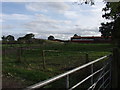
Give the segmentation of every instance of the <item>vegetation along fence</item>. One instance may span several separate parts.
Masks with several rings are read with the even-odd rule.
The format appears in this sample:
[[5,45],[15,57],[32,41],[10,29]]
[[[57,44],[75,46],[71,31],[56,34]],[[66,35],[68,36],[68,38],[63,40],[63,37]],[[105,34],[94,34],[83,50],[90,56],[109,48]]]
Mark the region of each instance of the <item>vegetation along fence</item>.
[[11,46],[11,48],[5,47],[1,48],[3,49],[2,56],[3,54],[3,64],[6,64],[3,66],[7,66],[7,64],[13,64],[17,65],[19,63],[23,68],[23,64],[25,69],[27,67],[31,68],[30,64],[36,64],[36,66],[34,68],[41,70],[43,69],[45,70],[49,69],[54,70],[54,68],[57,72],[59,70],[63,71],[67,71],[74,68],[86,63],[89,61],[93,60],[104,55],[109,54],[108,52],[89,52],[85,53],[87,52],[73,51],[68,51],[52,50],[43,50],[36,48],[19,47],[12,48]]
[[[86,86],[85,85],[86,90],[100,90],[101,88],[105,89],[106,88],[112,88],[110,87],[111,85],[111,62],[112,60],[111,55],[108,55],[104,56],[93,61],[91,61],[83,65],[73,69],[64,73],[49,79],[33,85],[26,88],[29,90],[40,88],[50,88],[49,84],[50,86],[50,84],[59,80],[63,78],[65,79],[65,83],[64,81],[65,87],[63,87],[69,90],[71,90],[75,89],[80,88],[80,87],[84,82]],[[90,72],[89,75],[84,78],[73,85],[71,84],[74,80],[73,81],[71,80],[72,76],[70,75],[74,74],[78,74],[76,73],[82,70],[85,69],[87,73]],[[102,63],[98,65],[102,65],[100,66],[102,67],[98,68],[95,67],[97,63]],[[59,88],[57,87],[50,87],[53,88]],[[78,76],[80,77],[81,72]],[[77,76],[76,78],[78,78]],[[88,83],[89,82],[91,83]],[[59,85],[60,87],[60,84]]]

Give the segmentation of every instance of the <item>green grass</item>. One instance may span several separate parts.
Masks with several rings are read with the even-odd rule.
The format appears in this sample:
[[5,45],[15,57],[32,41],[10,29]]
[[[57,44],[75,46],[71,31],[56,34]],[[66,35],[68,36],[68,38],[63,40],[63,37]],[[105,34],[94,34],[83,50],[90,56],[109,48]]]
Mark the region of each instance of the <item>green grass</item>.
[[[20,44],[14,45],[3,45],[3,50],[5,49],[6,54],[3,54],[3,75],[9,75],[8,73],[13,76],[16,77],[20,77],[18,78],[25,79],[26,84],[28,85],[36,83],[40,81],[45,80],[49,78],[64,72],[75,67],[85,64],[86,62],[85,54],[88,53],[89,57],[89,61],[95,60],[96,59],[102,56],[110,54],[113,46],[110,44],[86,44],[70,43],[66,44],[62,43],[56,43],[47,41],[47,43],[43,44],[32,44],[30,45],[26,44],[18,45]],[[45,54],[46,69],[43,69],[43,61],[42,50],[56,50],[59,52],[52,52],[46,51]],[[17,48],[22,47],[22,53],[20,58],[22,62],[18,62],[19,58],[18,59],[19,55]]]
[[[38,82],[49,78],[47,74],[49,74],[47,72],[37,71],[33,70],[35,71],[31,70],[28,70],[20,68],[15,67],[17,68],[13,67],[7,67],[3,69],[7,72],[10,72],[13,76],[18,76],[25,79],[26,80],[36,82]],[[5,73],[7,74],[9,73]]]

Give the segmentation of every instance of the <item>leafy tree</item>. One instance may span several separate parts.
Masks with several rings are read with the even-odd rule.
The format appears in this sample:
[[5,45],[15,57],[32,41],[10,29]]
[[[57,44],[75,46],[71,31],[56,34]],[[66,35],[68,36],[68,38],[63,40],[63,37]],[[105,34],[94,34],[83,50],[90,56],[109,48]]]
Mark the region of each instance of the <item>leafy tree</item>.
[[20,37],[17,39],[18,43],[26,43],[26,41],[24,37]]
[[7,41],[7,38],[4,36],[1,37],[2,41]]
[[111,32],[113,28],[113,22],[108,23],[108,21],[105,25],[105,23],[101,23],[101,27],[99,27],[99,31],[101,32],[102,36],[104,36],[105,38],[109,38],[107,37],[112,36],[112,33]]
[[15,41],[14,37],[15,36],[9,35],[6,37],[7,41],[11,42]]
[[54,40],[55,39],[53,35],[52,37],[51,34],[48,38],[48,40]]
[[26,34],[24,37],[24,38],[27,44],[28,43],[32,43],[34,39],[32,38],[34,38],[34,34],[30,33],[31,34]]
[[30,33],[31,34],[27,34],[23,37],[27,40],[32,39],[34,36],[34,34]]
[[31,34],[27,34],[23,37],[20,37],[16,40],[20,43],[32,43],[34,39],[34,34],[30,33]]
[[75,34],[74,33],[74,37],[79,35]]
[[101,23],[101,26],[99,30],[104,37],[108,36],[112,36],[112,38],[115,42],[116,43],[120,46],[120,2],[107,2],[106,5],[105,9],[104,7],[103,10],[105,13],[106,14],[102,15],[102,17],[108,20],[111,20],[111,22],[103,23]]

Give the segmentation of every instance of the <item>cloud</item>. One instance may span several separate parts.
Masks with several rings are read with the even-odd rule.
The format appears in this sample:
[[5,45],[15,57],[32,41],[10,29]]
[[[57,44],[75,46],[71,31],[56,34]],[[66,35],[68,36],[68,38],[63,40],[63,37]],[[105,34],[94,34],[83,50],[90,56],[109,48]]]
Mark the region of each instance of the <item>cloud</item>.
[[64,12],[64,16],[65,16],[70,19],[72,19],[77,18],[75,19],[79,18],[79,14],[78,16],[77,12],[73,11],[66,11]]
[[2,19],[2,14],[0,12],[0,23],[4,22],[3,17]]
[[29,10],[34,11],[38,12],[36,11],[40,12],[38,11],[47,12],[47,11],[54,12],[59,12],[60,13],[65,11],[69,9],[70,8],[69,5],[68,5],[63,2],[40,2],[38,3],[30,3],[26,4],[26,9]]
[[[84,1],[85,2],[84,0],[6,0],[2,0],[2,2],[79,2],[80,1],[80,2]],[[109,2],[119,2],[120,0],[106,0],[103,1]],[[95,2],[101,2],[104,0],[93,0]]]
[[77,1],[79,0],[3,0],[3,2],[72,2]]
[[43,33],[41,32],[47,33],[51,33],[49,32],[53,33],[58,32],[60,33],[63,29],[64,31],[64,28],[68,27],[71,23],[71,21],[69,20],[58,20],[52,19],[44,15],[40,14],[35,16],[37,17],[36,20],[30,22],[25,24],[25,26],[24,24],[25,28],[27,28],[29,30],[38,31],[36,32],[40,32]]
[[[89,28],[85,27],[85,28],[82,26],[75,26],[75,23],[70,20],[57,20],[53,19],[41,14],[35,16],[37,17],[36,20],[30,22],[25,24],[24,27],[29,31],[27,32],[32,32],[37,33],[36,36],[41,38],[45,37],[43,38],[47,38],[49,35],[53,35],[57,38],[66,39],[64,38],[69,39],[71,39],[69,38],[75,34],[75,33],[81,35],[100,35],[100,33],[98,33],[98,30],[96,26],[90,27],[92,28],[88,27]],[[80,23],[81,23],[85,24],[82,22],[76,22],[76,24],[80,25]],[[89,23],[91,23],[90,21]]]
[[14,26],[10,25],[2,25],[2,27],[0,28],[5,29],[14,29]]
[[0,18],[0,23],[4,22],[3,19]]
[[76,28],[75,30],[74,28],[74,33],[75,31],[78,35],[85,36],[100,36],[101,35],[100,32],[96,31],[99,29],[95,28],[93,28],[89,29],[91,28],[87,29]]
[[1,31],[3,35],[13,34],[14,35],[17,37],[19,37],[16,35],[20,35],[22,32],[22,34],[26,34],[26,31],[24,27],[23,26],[25,22],[28,22],[32,20],[33,18],[33,16],[31,15],[20,14],[14,13],[16,14],[0,14],[0,16],[2,19],[2,26],[0,26],[0,27],[2,31]]
[[2,35],[6,36],[11,35],[13,35],[17,41],[17,38],[25,36],[26,33],[22,32],[23,33],[18,32],[20,33],[17,33],[10,31],[5,32],[7,31],[3,32],[2,31]]
[[[98,28],[100,25],[101,21],[103,21],[102,17],[101,16],[101,10],[98,8],[102,7],[103,4],[93,7],[90,6],[90,8],[88,7],[86,8],[83,6],[73,8],[70,4],[71,3],[62,3],[64,2],[58,3],[52,3],[54,2],[47,3],[44,2],[40,3],[25,3],[25,6],[27,10],[29,10],[30,15],[13,13],[14,14],[3,14],[4,25],[3,28],[4,33],[7,34],[7,32],[13,34],[17,37],[19,37],[16,35],[24,35],[31,32],[34,33],[37,38],[42,38],[47,39],[48,36],[51,35],[55,36],[55,38],[62,39],[68,39],[75,34],[77,34],[83,36],[87,35],[91,36],[96,35],[100,35]],[[22,34],[19,34],[20,33]]]
[[58,39],[60,35],[62,40],[64,35],[64,38],[66,34],[67,39],[68,39],[67,35],[68,36],[67,32],[68,34],[70,31],[71,26],[72,22],[71,20],[59,20],[53,19],[49,17],[42,14],[38,14],[34,17],[36,17],[36,19],[32,21],[25,24],[24,26],[28,32],[30,32],[39,33],[35,36],[38,37],[42,35],[42,39],[43,37],[47,38],[50,34],[51,36],[51,34],[56,36]]
[[[104,21],[104,19],[102,17],[102,9],[105,5],[104,6],[103,2],[99,2],[98,4],[97,2],[95,6],[84,5],[78,6],[80,7],[76,6],[72,6],[72,9],[68,11],[67,10],[64,14],[65,17],[73,21],[74,21],[74,25],[76,25],[80,27],[82,29],[89,29],[89,28],[93,29],[100,26],[100,23]],[[96,30],[98,30],[97,28]]]
[[33,17],[31,15],[19,14],[2,14],[2,19],[5,20],[29,20]]
[[88,12],[90,14],[85,13],[87,14],[82,14],[78,12],[72,11],[68,11],[64,13],[64,15],[65,17],[74,21],[73,25],[76,25],[82,28],[83,29],[87,29],[92,28],[99,27],[99,26],[101,22],[102,20],[103,22],[103,19],[100,14]]

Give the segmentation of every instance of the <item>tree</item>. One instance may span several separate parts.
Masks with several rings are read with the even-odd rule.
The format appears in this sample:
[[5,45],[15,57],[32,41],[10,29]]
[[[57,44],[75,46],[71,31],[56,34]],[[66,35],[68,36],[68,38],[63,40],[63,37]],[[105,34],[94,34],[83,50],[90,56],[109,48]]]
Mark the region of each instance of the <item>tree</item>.
[[34,34],[30,33],[31,34],[27,34],[23,37],[27,40],[32,39],[34,36]]
[[94,5],[94,0],[79,0],[76,2],[75,3],[79,5],[86,4]]
[[74,37],[79,36],[76,34],[74,34]]
[[20,43],[28,43],[28,44],[33,42],[34,38],[34,34],[31,33],[29,34],[24,35],[26,36],[20,37],[16,40]]
[[116,44],[120,46],[120,2],[107,2],[106,5],[105,9],[104,7],[103,10],[105,13],[106,14],[102,15],[102,17],[108,20],[112,20],[110,21],[112,22],[102,23],[100,29],[99,30],[104,37],[108,36],[112,36],[112,40],[113,39],[115,43],[118,43]]
[[15,43],[15,40],[14,36],[10,35],[6,36],[2,36],[1,39],[2,37],[2,43],[5,44],[11,44]]
[[99,27],[99,31],[101,32],[102,36],[104,36],[105,38],[109,38],[107,37],[112,36],[112,33],[111,32],[113,28],[113,22],[108,23],[108,21],[105,25],[105,23],[101,23],[101,27]]
[[20,37],[17,39],[18,43],[26,43],[26,41],[24,37]]
[[26,34],[24,37],[24,38],[27,44],[28,42],[29,44],[33,42],[34,38],[33,40],[34,36],[34,34],[30,33],[31,34]]
[[6,37],[7,41],[11,42],[15,41],[14,37],[15,36],[9,35]]
[[1,37],[2,41],[7,41],[7,38],[4,36]]
[[48,38],[48,40],[54,40],[55,39],[53,35],[52,37],[51,34]]

